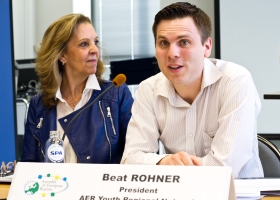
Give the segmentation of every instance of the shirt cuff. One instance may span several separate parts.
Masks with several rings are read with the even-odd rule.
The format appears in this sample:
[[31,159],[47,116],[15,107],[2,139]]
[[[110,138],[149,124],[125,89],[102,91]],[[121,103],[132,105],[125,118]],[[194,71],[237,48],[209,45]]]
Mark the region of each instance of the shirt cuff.
[[169,155],[170,154],[160,154],[160,155],[152,153],[153,154],[149,153],[145,155],[144,160],[144,164],[149,165],[156,165],[160,160]]

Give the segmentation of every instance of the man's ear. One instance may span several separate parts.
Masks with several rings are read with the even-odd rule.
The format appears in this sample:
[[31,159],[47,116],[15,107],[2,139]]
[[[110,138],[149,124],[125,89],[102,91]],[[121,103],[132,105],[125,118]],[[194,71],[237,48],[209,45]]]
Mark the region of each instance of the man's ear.
[[212,40],[209,36],[209,39],[208,37],[204,43],[205,50],[204,57],[209,57],[211,55],[212,45]]

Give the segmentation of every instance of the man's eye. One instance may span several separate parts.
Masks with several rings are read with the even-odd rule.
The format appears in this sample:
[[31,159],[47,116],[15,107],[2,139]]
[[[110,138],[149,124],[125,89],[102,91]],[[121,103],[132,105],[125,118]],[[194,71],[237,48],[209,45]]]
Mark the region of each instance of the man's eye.
[[166,46],[168,43],[169,42],[162,40],[164,41],[160,41],[160,45],[162,46]]
[[190,43],[186,40],[182,40],[180,43],[183,45],[186,45]]

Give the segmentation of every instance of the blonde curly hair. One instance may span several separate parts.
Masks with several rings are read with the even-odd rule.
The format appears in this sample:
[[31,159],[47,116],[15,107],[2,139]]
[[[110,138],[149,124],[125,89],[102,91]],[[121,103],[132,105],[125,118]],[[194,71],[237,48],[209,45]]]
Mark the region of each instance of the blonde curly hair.
[[[62,64],[59,60],[62,54],[66,51],[68,42],[71,38],[75,32],[78,26],[82,23],[91,23],[91,20],[87,17],[81,14],[69,14],[62,17],[51,24],[45,32],[41,44],[41,46],[37,54],[35,71],[36,71],[41,83],[43,105],[48,108],[50,108],[57,105],[58,101],[55,97],[57,90],[60,85],[61,81],[61,73],[63,73],[63,69]],[[100,84],[102,84],[103,80],[101,77],[105,70],[105,68],[101,60],[98,58],[97,70],[95,74]]]

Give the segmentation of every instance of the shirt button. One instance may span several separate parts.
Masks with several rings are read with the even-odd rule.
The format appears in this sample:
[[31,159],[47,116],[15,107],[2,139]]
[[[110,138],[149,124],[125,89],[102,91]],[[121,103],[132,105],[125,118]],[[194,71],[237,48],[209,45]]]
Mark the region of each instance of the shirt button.
[[87,156],[87,159],[90,159],[90,156]]
[[189,137],[192,137],[194,135],[191,133],[190,132]]
[[193,111],[192,110],[192,108],[189,108],[189,112]]
[[67,122],[67,119],[64,119],[64,122]]

